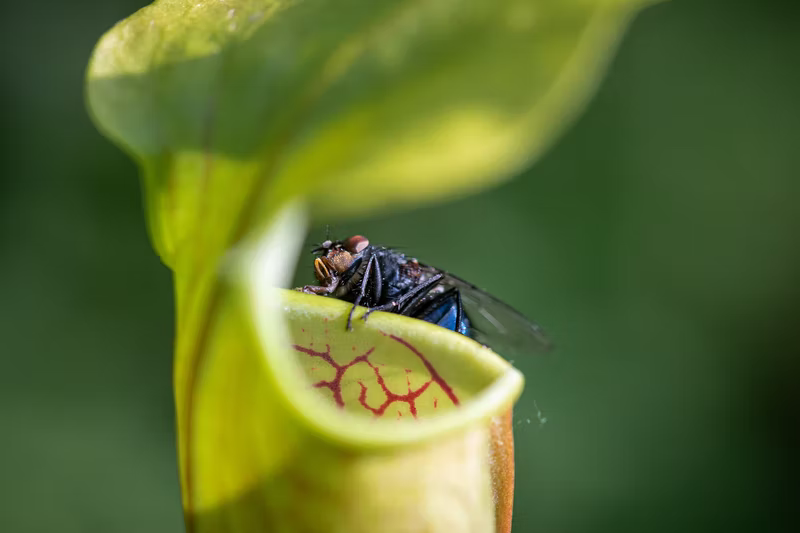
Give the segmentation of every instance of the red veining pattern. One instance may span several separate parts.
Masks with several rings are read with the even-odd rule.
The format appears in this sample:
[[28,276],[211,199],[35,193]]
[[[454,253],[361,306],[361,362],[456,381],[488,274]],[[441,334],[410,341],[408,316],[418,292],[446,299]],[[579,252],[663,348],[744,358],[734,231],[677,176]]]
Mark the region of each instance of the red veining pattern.
[[[430,379],[417,388],[412,390],[410,376],[412,369],[405,369],[407,385],[407,391],[403,394],[398,394],[390,390],[380,371],[380,367],[385,367],[384,363],[373,364],[368,358],[375,351],[375,346],[345,364],[338,364],[332,356],[330,345],[326,344],[326,350],[322,352],[299,345],[293,345],[294,349],[310,356],[320,358],[332,367],[335,372],[333,379],[316,382],[313,386],[317,388],[327,388],[332,392],[334,401],[339,407],[344,407],[345,403],[342,394],[342,381],[347,370],[357,364],[362,363],[367,365],[373,370],[377,382],[385,396],[383,403],[379,407],[374,407],[368,404],[367,399],[368,388],[361,380],[357,381],[361,389],[358,400],[363,407],[377,416],[382,416],[391,405],[396,402],[406,403],[412,416],[417,417],[416,399],[421,395],[433,384],[438,385],[445,393],[454,405],[459,405],[459,400],[452,389],[423,354],[412,345],[403,339],[393,335],[386,335],[407,348],[421,361],[430,375]],[[438,404],[438,399],[434,398],[434,409]],[[398,410],[398,416],[402,418],[402,411]],[[308,344],[313,347],[313,342]]]
[[[333,394],[334,400],[338,406],[342,407],[345,405],[342,395],[341,386],[341,382],[347,369],[356,364],[361,362],[365,362],[371,365],[368,360],[369,355],[374,351],[374,347],[369,349],[367,352],[355,358],[345,365],[338,364],[332,357],[330,353],[330,345],[326,345],[326,352],[319,352],[312,349],[303,347],[298,345],[293,345],[296,350],[307,354],[313,357],[319,357],[329,364],[334,368],[336,373],[334,378],[329,381],[323,380],[314,384],[314,387],[321,388],[327,388],[331,390]],[[313,342],[309,344],[313,347]]]
[[403,339],[394,335],[389,335],[389,337],[403,345],[414,353],[422,362],[431,375],[431,381],[436,382],[448,396],[454,405],[458,405],[459,402],[452,388],[449,386],[423,354],[418,351],[415,347]]

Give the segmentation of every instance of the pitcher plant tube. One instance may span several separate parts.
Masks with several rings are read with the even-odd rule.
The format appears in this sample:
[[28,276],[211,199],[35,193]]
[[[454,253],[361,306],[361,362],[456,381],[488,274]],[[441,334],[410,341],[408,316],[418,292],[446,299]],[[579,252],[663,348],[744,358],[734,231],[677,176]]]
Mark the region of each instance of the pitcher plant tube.
[[288,286],[311,215],[329,221],[388,208],[404,209],[478,191],[512,176],[532,163],[576,115],[592,93],[623,31],[642,0],[159,0],[118,23],[98,41],[87,71],[87,105],[99,129],[132,156],[141,167],[147,221],[154,248],[174,276],[176,311],[174,382],[181,489],[187,532],[509,532],[513,491],[513,448],[509,411],[522,390],[523,376],[500,356],[462,335],[407,317],[378,313],[346,332],[347,303],[281,289]]

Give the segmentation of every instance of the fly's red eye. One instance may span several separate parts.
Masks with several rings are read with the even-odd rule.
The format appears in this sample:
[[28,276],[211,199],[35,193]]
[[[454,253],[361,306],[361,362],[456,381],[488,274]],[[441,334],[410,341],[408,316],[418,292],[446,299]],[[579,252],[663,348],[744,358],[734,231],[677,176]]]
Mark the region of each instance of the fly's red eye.
[[343,248],[352,254],[357,254],[363,251],[367,247],[369,246],[369,240],[361,235],[357,235],[351,237],[347,239],[343,242]]

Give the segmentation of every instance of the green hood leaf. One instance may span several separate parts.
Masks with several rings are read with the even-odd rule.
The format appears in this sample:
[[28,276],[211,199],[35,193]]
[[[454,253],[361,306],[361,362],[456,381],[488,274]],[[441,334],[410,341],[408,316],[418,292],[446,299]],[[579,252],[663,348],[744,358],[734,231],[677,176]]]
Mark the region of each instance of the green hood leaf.
[[[373,0],[282,0],[174,1],[157,2],[123,21],[101,39],[89,66],[88,99],[99,127],[133,154],[143,164],[151,230],[157,249],[169,265],[188,241],[203,240],[204,253],[218,255],[255,225],[260,216],[294,196],[305,195],[320,218],[362,212],[379,207],[425,203],[493,184],[529,163],[571,119],[589,95],[637,1],[537,0]],[[263,197],[267,205],[251,205]]]
[[486,453],[490,422],[494,439],[492,469],[498,528],[509,530],[513,469],[509,425],[499,422],[519,393],[522,377],[500,358],[466,338],[415,320],[378,314],[347,335],[340,322],[346,304],[273,289],[288,284],[310,213],[331,218],[440,200],[492,185],[533,161],[584,104],[636,4],[634,0],[372,0],[160,0],[119,23],[100,40],[89,65],[87,85],[89,108],[99,128],[141,163],[150,232],[157,252],[174,271],[177,316],[174,378],[183,497],[189,531],[485,531],[493,528]]

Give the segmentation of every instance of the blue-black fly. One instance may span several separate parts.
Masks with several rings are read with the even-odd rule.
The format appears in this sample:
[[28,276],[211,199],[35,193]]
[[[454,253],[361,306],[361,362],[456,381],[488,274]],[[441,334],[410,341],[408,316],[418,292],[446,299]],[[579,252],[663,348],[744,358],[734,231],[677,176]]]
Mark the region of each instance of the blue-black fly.
[[365,321],[371,312],[380,311],[396,313],[426,321],[468,336],[506,355],[547,351],[550,343],[538,326],[508,305],[460,278],[439,269],[421,263],[393,249],[371,245],[365,237],[358,235],[339,241],[327,240],[313,250],[315,276],[321,285],[307,285],[298,289],[306,293],[329,296],[354,303],[348,318],[347,328],[352,329],[353,313],[358,305],[369,309],[362,317]]

